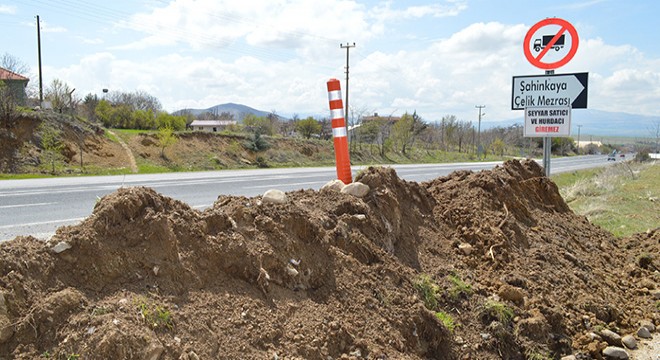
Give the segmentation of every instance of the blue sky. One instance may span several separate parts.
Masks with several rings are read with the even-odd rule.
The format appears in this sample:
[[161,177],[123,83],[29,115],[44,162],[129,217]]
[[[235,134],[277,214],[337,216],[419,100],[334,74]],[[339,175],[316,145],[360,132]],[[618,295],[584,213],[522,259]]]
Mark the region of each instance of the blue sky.
[[102,88],[123,91],[145,91],[159,98],[165,109],[204,108],[227,102],[241,103],[258,109],[283,114],[328,114],[325,82],[332,76],[344,80],[345,50],[340,49],[340,43],[357,43],[350,53],[350,105],[355,113],[399,114],[415,111],[430,122],[452,113],[464,120],[476,120],[476,105],[486,105],[484,122],[522,117],[522,112],[510,110],[512,76],[543,74],[541,70],[528,63],[523,54],[523,38],[532,25],[550,16],[565,19],[576,27],[580,40],[576,56],[556,73],[589,72],[589,109],[660,116],[660,51],[657,15],[660,11],[660,2],[600,0],[568,1],[514,1],[457,0],[435,1],[266,0],[151,0],[145,1],[23,0],[11,2],[0,0],[0,53],[9,53],[31,66],[31,84],[37,84],[36,14],[41,17],[44,86],[57,78],[76,88],[75,95],[102,94]]

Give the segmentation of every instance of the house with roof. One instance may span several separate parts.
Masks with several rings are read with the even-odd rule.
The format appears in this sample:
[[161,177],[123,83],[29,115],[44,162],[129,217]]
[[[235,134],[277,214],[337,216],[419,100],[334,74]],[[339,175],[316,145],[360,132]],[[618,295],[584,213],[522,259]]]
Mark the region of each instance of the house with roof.
[[235,125],[238,123],[233,120],[195,120],[189,125],[193,131],[217,132],[223,130],[229,126]]
[[15,73],[11,71],[0,67],[0,80],[3,84],[9,88],[9,91],[12,96],[17,104],[24,105],[27,99],[26,93],[26,89],[29,79],[21,75]]

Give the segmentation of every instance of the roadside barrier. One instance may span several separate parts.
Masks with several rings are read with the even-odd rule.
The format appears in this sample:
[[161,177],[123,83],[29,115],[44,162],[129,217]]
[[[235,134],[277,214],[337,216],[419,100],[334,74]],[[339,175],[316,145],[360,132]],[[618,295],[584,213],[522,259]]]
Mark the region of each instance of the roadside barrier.
[[337,178],[346,184],[352,183],[352,178],[351,169],[346,126],[344,115],[343,103],[341,93],[340,81],[334,78],[327,81],[327,86],[332,125],[336,164]]

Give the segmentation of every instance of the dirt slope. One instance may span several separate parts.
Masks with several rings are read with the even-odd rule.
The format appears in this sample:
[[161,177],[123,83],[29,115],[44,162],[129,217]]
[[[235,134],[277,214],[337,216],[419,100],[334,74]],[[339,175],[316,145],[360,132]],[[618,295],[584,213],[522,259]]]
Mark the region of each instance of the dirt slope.
[[[621,241],[572,213],[553,184],[534,161],[509,161],[502,167],[478,173],[458,172],[421,185],[399,179],[392,168],[370,168],[355,179],[371,187],[364,199],[336,192],[290,191],[286,204],[262,203],[260,198],[219,196],[213,207],[202,212],[146,188],[125,188],[100,200],[90,217],[77,226],[61,228],[48,245],[27,237],[0,244],[0,335],[0,358],[32,359],[38,357],[96,359],[524,359],[556,358],[572,353],[583,359],[600,358],[604,343],[588,334],[605,327],[623,334],[634,332],[642,319],[660,324],[660,314],[653,299],[659,284],[660,229]],[[436,312],[451,316],[456,326],[452,332],[438,319]],[[435,295],[424,297],[420,289],[430,289]],[[64,244],[71,247],[59,253],[53,251]]]

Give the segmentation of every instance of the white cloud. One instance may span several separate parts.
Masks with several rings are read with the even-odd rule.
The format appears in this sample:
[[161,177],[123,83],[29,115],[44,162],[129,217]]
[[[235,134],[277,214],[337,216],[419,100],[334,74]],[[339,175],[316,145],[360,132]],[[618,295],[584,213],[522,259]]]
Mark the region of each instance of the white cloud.
[[[331,0],[319,2],[313,2],[305,0],[284,0],[276,2],[265,0],[254,1],[247,7],[244,1],[234,0],[226,1],[220,6],[215,0],[178,0],[170,3],[165,7],[155,9],[150,13],[137,14],[127,21],[120,23],[121,26],[145,33],[151,38],[161,37],[171,41],[187,44],[196,49],[202,49],[210,47],[224,48],[238,41],[244,41],[253,46],[272,46],[278,48],[298,48],[314,42],[326,42],[337,43],[339,39],[365,39],[371,37],[372,33],[365,18],[366,14],[362,6],[353,1],[343,0]],[[153,41],[139,43],[144,46],[163,42]]]
[[606,0],[588,0],[590,1],[575,2],[577,3],[568,4],[554,7],[554,9],[565,10],[572,10],[570,11],[582,10],[599,4],[608,1]]
[[16,14],[16,10],[17,10],[16,6],[10,5],[0,5],[0,14],[7,14],[11,15]]
[[[61,33],[68,32],[66,28],[62,26],[51,26],[50,23],[49,23],[42,20],[40,21],[41,31],[43,33]],[[32,27],[35,24],[31,24]]]
[[[281,113],[324,114],[328,112],[325,84],[329,77],[339,77],[343,81],[343,59],[339,52],[339,41],[314,41],[315,25],[304,21],[272,34],[242,24],[248,11],[257,14],[262,10],[235,8],[228,6],[226,10],[237,16],[221,18],[237,26],[219,25],[208,34],[230,27],[235,33],[224,34],[226,41],[235,42],[231,49],[239,55],[224,57],[217,55],[231,50],[224,48],[203,55],[188,49],[167,55],[142,52],[143,58],[129,58],[129,54],[96,53],[82,58],[79,63],[66,68],[50,71],[82,92],[97,92],[104,88],[126,91],[144,90],[159,98],[168,111],[184,108],[204,108],[227,102],[241,103],[266,111],[275,110]],[[487,121],[521,117],[521,113],[510,110],[512,76],[541,74],[542,70],[532,67],[523,56],[522,41],[529,26],[491,22],[472,24],[446,38],[427,43],[415,50],[386,51],[382,49],[368,53],[360,46],[351,53],[350,106],[357,110],[385,114],[417,111],[425,120],[438,120],[444,115],[453,114],[464,120],[476,121],[476,105],[487,105]],[[598,38],[582,40],[578,54],[557,73],[590,72],[589,108],[654,115],[660,115],[660,59],[649,58],[631,45],[612,46]],[[157,44],[167,45],[168,38],[154,33],[132,45],[136,48]],[[348,1],[334,2],[355,10],[355,19],[365,19],[365,10]],[[264,29],[285,25],[277,22],[294,15],[290,14],[272,19],[254,18],[263,20]],[[184,24],[191,15],[173,12],[167,14],[168,20]],[[307,14],[318,10],[302,5],[294,10]],[[281,1],[281,12],[295,11],[287,7],[293,1]],[[277,52],[274,48],[288,46],[302,48]],[[372,24],[365,22],[355,28],[371,30]],[[169,6],[184,6],[189,0],[179,0]],[[217,14],[207,19],[198,19],[202,24],[221,15]],[[204,39],[190,40],[191,44],[209,40],[209,35]],[[378,36],[374,31],[364,36]]]
[[387,1],[380,6],[376,6],[371,12],[372,17],[381,21],[402,20],[407,19],[420,18],[428,16],[438,18],[458,15],[468,7],[466,1],[448,1],[443,4],[435,4],[419,6],[412,6],[402,9],[392,9],[393,1]]
[[81,36],[80,36],[75,37],[83,43],[83,44],[90,45],[97,45],[102,44],[104,43],[103,39],[99,38],[88,38]]

